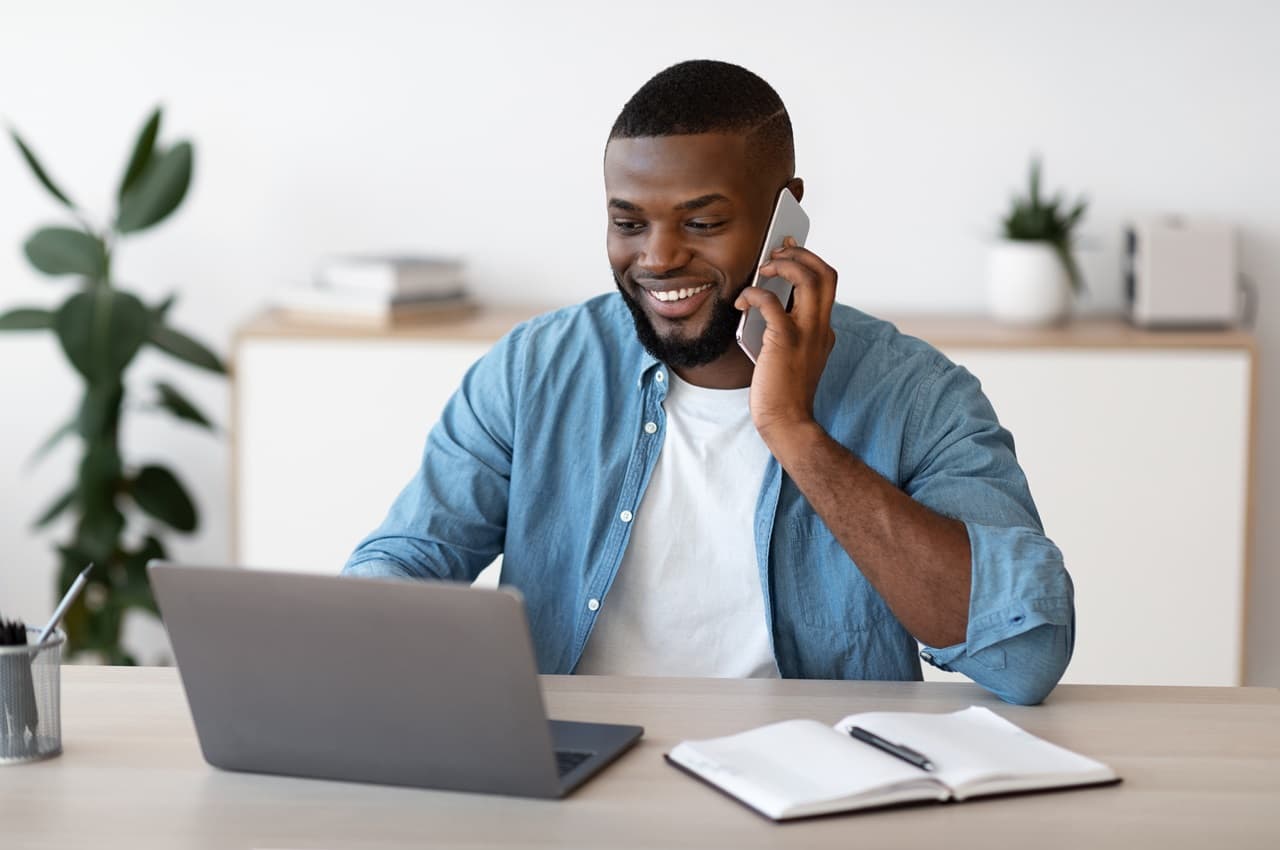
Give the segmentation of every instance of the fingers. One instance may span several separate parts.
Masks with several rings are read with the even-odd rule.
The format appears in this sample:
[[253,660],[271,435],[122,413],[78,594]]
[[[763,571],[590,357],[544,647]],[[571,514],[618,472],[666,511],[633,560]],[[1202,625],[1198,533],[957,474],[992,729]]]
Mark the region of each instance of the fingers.
[[767,327],[766,334],[771,332],[780,334],[788,343],[794,343],[797,335],[795,323],[775,294],[767,289],[755,287],[748,287],[739,295],[734,304],[735,308],[744,311],[749,308],[758,310],[766,322]]
[[802,327],[812,328],[829,326],[831,309],[834,302],[838,273],[815,254],[797,245],[789,236],[783,248],[776,250],[760,270],[762,274],[784,278],[795,287],[793,315]]
[[813,252],[797,244],[794,238],[787,237],[782,248],[773,252],[775,256],[793,258],[815,272],[824,282],[829,280],[830,284],[835,287],[838,277],[838,272]]

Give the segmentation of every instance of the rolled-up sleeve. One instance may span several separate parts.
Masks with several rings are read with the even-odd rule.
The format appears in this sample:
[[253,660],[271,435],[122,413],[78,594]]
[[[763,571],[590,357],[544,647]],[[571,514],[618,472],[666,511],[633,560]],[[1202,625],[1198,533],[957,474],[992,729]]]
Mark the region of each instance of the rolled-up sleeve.
[[1058,682],[1070,661],[1074,642],[1073,588],[1059,548],[1045,535],[1024,474],[1017,461],[1012,436],[1000,424],[976,377],[941,357],[916,397],[904,447],[904,469],[913,470],[903,489],[924,505],[966,523],[971,551],[971,585],[966,640],[948,647],[924,647],[920,657],[939,668],[964,674],[1006,701],[1021,704],[1040,703]]
[[395,500],[382,524],[357,545],[342,571],[343,575],[471,581],[501,553],[505,534],[514,437],[514,414],[520,382],[519,327],[472,366],[429,434],[417,472]]

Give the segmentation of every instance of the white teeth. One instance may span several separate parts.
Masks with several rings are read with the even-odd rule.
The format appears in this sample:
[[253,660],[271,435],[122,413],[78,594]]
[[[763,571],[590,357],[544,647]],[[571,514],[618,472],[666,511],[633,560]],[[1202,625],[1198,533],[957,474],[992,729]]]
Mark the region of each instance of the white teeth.
[[659,300],[665,302],[672,302],[684,299],[700,293],[710,288],[712,284],[708,284],[691,289],[686,288],[678,290],[668,291],[651,291],[652,295]]

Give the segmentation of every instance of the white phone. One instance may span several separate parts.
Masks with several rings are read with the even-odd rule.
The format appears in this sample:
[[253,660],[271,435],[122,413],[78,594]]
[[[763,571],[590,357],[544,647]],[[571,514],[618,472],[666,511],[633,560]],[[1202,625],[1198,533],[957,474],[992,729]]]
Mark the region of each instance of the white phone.
[[[781,247],[788,236],[794,239],[798,245],[803,246],[809,229],[809,219],[790,189],[783,188],[776,204],[757,266],[757,270],[752,286],[761,287],[773,292],[787,311],[791,308],[793,285],[782,277],[762,277],[758,270],[770,257],[773,251]],[[737,342],[753,363],[757,361],[762,348],[766,322],[760,311],[748,308],[743,314],[736,333]]]

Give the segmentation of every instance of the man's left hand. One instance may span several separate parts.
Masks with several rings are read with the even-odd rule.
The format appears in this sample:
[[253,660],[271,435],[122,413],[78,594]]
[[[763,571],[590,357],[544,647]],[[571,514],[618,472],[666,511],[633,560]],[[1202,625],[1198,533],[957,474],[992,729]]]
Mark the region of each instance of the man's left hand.
[[771,291],[750,286],[738,296],[734,306],[741,311],[749,307],[760,311],[767,324],[751,384],[750,405],[753,421],[762,438],[777,457],[787,436],[807,429],[814,424],[813,406],[818,384],[835,341],[830,320],[837,282],[837,272],[814,253],[796,244],[789,236],[782,247],[775,251],[760,269],[761,274],[785,279],[794,286],[792,310],[789,314]]

